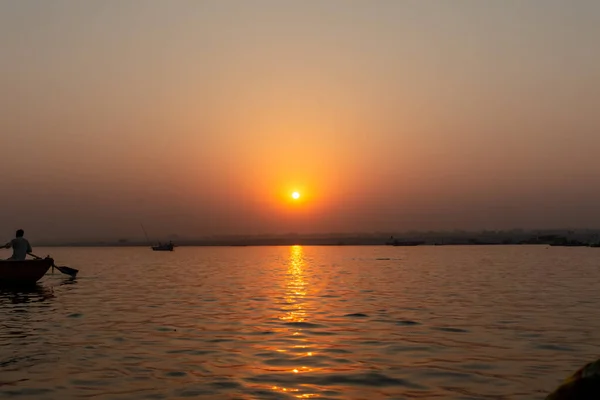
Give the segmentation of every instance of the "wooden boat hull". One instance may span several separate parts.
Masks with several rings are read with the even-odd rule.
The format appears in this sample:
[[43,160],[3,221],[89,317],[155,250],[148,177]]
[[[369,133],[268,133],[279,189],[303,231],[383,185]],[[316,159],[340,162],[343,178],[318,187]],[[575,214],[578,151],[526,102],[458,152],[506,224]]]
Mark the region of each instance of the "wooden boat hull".
[[34,284],[42,278],[51,267],[54,262],[52,258],[47,258],[43,259],[35,260],[13,261],[5,260],[0,261],[0,285],[29,285]]

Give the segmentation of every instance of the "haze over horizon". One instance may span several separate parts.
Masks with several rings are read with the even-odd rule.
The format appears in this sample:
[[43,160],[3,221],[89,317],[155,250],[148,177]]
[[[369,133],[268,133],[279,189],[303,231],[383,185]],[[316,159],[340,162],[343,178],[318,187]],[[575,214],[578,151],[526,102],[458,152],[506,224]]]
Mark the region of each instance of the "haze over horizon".
[[[0,112],[2,191],[0,198],[0,237],[10,238],[21,227],[29,238],[43,240],[86,240],[142,237],[141,221],[155,237],[174,233],[189,237],[230,234],[358,232],[455,229],[600,228],[600,48],[600,2],[592,0],[565,1],[547,0],[482,2],[473,0],[389,1],[330,0],[325,2],[303,2],[211,0],[146,1],[0,0],[0,85]],[[293,190],[302,196],[292,200]]]

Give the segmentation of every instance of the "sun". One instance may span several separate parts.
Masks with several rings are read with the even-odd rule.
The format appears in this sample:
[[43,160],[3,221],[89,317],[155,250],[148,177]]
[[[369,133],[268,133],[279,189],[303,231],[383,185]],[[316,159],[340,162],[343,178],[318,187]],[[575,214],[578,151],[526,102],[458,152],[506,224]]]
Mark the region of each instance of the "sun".
[[300,193],[296,191],[291,194],[292,198],[296,200],[300,198]]

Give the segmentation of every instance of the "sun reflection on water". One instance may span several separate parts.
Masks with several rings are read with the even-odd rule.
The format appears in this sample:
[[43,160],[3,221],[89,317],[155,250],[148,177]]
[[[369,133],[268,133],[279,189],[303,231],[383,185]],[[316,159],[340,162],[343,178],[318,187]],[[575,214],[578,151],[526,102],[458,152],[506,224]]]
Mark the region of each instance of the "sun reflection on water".
[[[291,326],[291,331],[288,331],[295,341],[303,343],[293,345],[288,349],[278,349],[277,352],[290,352],[299,356],[310,357],[314,354],[314,351],[306,351],[312,346],[308,346],[307,339],[302,337],[304,326],[295,324],[309,323],[309,317],[307,309],[307,302],[308,284],[306,276],[306,265],[303,246],[290,246],[290,250],[285,285],[284,305],[282,307],[285,313],[278,318]],[[311,398],[317,395],[313,393],[302,393],[303,389],[277,386],[273,386],[272,390],[280,392],[293,393],[295,398]],[[313,371],[313,369],[303,365],[299,365],[295,367],[288,369],[290,373],[299,375]]]
[[[299,389],[281,387],[277,386],[273,386],[271,390],[278,391],[289,393],[295,393],[299,392]],[[296,394],[295,396],[296,398],[307,399],[312,398],[317,396],[317,394],[310,393],[306,393],[304,394]]]
[[280,319],[289,322],[305,322],[307,318],[307,313],[305,307],[305,299],[307,292],[307,283],[304,274],[304,256],[302,246],[291,246],[287,276],[287,280],[286,287],[287,291],[285,299],[286,303],[285,309],[287,310],[286,314],[280,317]]

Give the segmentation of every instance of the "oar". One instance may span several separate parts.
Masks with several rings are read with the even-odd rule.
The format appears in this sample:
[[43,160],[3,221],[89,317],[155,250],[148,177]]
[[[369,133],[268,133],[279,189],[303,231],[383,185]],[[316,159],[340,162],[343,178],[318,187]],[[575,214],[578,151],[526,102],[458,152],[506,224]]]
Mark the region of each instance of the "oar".
[[[53,262],[52,267],[58,269],[60,272],[75,278],[78,272],[78,270],[76,269],[64,266],[59,266],[55,265],[53,260]],[[42,259],[42,258],[32,253],[29,253],[31,256],[37,259]]]

